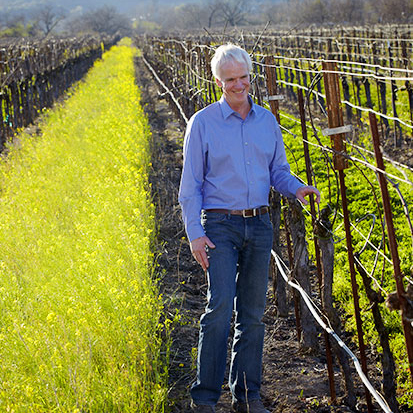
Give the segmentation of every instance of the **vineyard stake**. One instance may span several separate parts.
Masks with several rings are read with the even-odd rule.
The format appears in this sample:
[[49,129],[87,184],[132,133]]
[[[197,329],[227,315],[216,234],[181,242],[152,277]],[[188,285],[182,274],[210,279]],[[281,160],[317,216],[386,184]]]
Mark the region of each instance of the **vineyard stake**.
[[[298,343],[300,343],[302,335],[301,315],[299,309],[299,296],[294,289],[293,294],[294,306],[296,325],[297,339]],[[283,216],[285,225],[287,244],[287,248],[290,266],[289,266],[291,271],[293,264],[293,250],[291,238],[291,232],[290,228],[288,224],[287,213],[286,214],[287,209],[285,207],[283,211]],[[286,207],[287,203],[285,198],[283,198],[283,203]]]
[[[348,165],[345,158],[339,154],[345,152],[345,146],[343,140],[343,134],[332,135],[332,142],[335,152],[333,160],[335,169],[338,170],[342,203],[343,217],[346,236],[346,240],[350,273],[355,315],[355,316],[362,369],[367,378],[367,364],[362,324],[359,301],[358,288],[356,277],[352,240],[346,191],[344,170]],[[334,128],[343,126],[343,117],[340,98],[339,79],[337,73],[327,73],[336,71],[336,65],[332,62],[322,62],[327,104],[328,122],[329,128]],[[366,400],[369,413],[373,412],[371,396],[365,387]]]
[[[274,66],[274,58],[271,56],[266,56],[265,61],[266,66],[265,68],[267,84],[268,91],[270,96],[276,96],[277,94],[276,72]],[[269,99],[270,108],[272,112],[276,118],[278,123],[280,123],[279,106],[278,100]]]
[[[271,56],[267,56],[265,60],[266,68],[265,66],[267,88],[270,96],[276,96],[277,94],[276,71],[274,65],[274,58]],[[295,316],[296,327],[297,337],[298,342],[301,342],[302,332],[301,317],[299,309],[299,297],[294,290],[293,292],[293,296]],[[287,246],[290,268],[292,268],[293,262],[293,256],[291,240],[291,235],[289,226],[287,223],[286,211],[284,208],[284,220],[286,232]],[[279,105],[278,100],[269,99],[271,111],[274,115],[280,124]],[[284,197],[283,201],[286,206],[286,201]]]
[[[302,90],[298,89],[298,99],[300,115],[302,134],[306,167],[307,181],[308,185],[313,185],[312,180],[312,168],[307,140],[307,133],[305,112],[303,94]],[[335,388],[333,364],[331,346],[328,333],[324,330],[324,338],[326,350],[327,365],[331,400],[333,404],[336,402],[336,393]],[[322,291],[322,271],[320,250],[317,237],[314,237],[314,245],[316,257],[316,261],[320,298],[322,299],[323,296]],[[315,206],[314,197],[310,195],[310,206],[312,219],[313,233],[315,228],[317,215]],[[324,304],[322,301],[323,311],[324,309]]]
[[[405,316],[408,304],[406,297],[406,293],[403,282],[403,276],[401,272],[397,241],[396,239],[388,190],[386,178],[382,172],[378,172],[379,183],[382,195],[385,218],[389,241],[389,246],[393,264],[395,281],[396,281],[396,289],[400,305],[402,322],[404,332],[409,363],[410,373],[412,382],[413,384],[413,328]],[[384,171],[385,168],[380,147],[379,135],[376,116],[372,113],[369,114],[370,126],[372,135],[377,166],[380,170]]]

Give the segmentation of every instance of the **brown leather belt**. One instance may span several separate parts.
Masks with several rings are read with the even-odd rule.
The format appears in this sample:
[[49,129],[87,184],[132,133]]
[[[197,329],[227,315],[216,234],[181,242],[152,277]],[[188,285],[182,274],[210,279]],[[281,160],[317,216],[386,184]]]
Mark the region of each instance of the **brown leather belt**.
[[257,208],[240,210],[217,209],[207,209],[206,212],[221,213],[226,214],[244,216],[242,217],[247,218],[252,217],[268,213],[269,209],[267,206]]

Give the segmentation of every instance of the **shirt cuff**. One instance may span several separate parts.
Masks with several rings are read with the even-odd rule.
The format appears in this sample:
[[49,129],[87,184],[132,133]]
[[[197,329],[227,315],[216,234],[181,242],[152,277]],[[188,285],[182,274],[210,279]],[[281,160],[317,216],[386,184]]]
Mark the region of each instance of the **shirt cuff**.
[[187,228],[187,230],[186,230],[189,241],[191,242],[196,239],[201,237],[205,236],[205,233],[201,224],[197,225],[192,228]]
[[295,181],[291,182],[288,189],[292,196],[295,197],[296,195],[297,190],[302,187],[307,186],[301,182],[297,179]]

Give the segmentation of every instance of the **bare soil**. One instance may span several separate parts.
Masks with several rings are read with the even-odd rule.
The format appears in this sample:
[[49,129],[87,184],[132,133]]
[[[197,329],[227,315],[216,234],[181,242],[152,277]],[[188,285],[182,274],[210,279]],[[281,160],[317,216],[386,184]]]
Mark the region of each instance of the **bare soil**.
[[[157,207],[158,237],[158,258],[159,270],[166,311],[171,317],[178,311],[181,317],[180,322],[175,324],[172,334],[172,345],[170,361],[170,385],[168,409],[171,412],[189,412],[189,390],[195,376],[195,364],[194,359],[198,338],[198,321],[206,303],[206,282],[204,273],[192,258],[183,228],[177,197],[182,163],[182,143],[184,128],[179,122],[162,94],[154,83],[142,61],[139,57],[136,62],[137,80],[142,93],[142,102],[148,117],[152,132],[153,168],[151,178],[154,199]],[[359,403],[356,410],[352,410],[345,405],[343,380],[339,367],[335,364],[335,381],[337,401],[333,406],[330,399],[325,353],[323,349],[322,334],[320,334],[320,355],[301,354],[295,328],[294,312],[292,306],[289,317],[284,318],[278,317],[272,286],[272,280],[269,280],[268,301],[265,317],[266,329],[263,366],[262,398],[265,405],[271,412],[365,412],[366,408],[363,388],[354,373]],[[226,381],[223,386],[222,396],[215,410],[219,413],[230,412],[231,398]],[[370,366],[376,365],[377,360],[371,360]],[[377,390],[379,386],[376,378],[374,385]],[[373,377],[378,372],[372,372]]]

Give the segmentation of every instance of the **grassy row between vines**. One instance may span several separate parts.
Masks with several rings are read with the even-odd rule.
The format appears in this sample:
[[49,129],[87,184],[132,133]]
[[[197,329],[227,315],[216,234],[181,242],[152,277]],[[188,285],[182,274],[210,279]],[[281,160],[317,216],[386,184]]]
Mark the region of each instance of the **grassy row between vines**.
[[[360,260],[364,266],[378,280],[376,285],[373,281],[372,286],[378,291],[378,284],[383,290],[383,297],[396,290],[393,266],[368,244],[365,248],[366,240],[360,233],[367,237],[371,231],[369,241],[383,251],[390,258],[387,235],[385,249],[383,249],[381,218],[383,218],[383,209],[379,185],[374,171],[363,165],[350,161],[345,173],[350,220],[355,226],[352,231],[354,253],[361,252]],[[348,329],[356,334],[353,299],[343,221],[342,217],[339,213],[334,220],[333,212],[330,218],[334,223],[333,228],[335,247],[335,259],[333,291],[336,299],[345,310],[346,314],[345,322]],[[397,364],[399,402],[413,408],[413,389],[411,384],[406,350],[400,315],[397,311],[391,312],[383,302],[379,306],[391,339],[391,348]],[[341,211],[341,200],[337,201],[337,195],[340,191],[332,168],[326,161],[326,156],[331,159],[331,153],[324,154],[320,148],[309,144],[310,153],[316,184],[322,195],[320,209],[330,206],[333,211]],[[401,264],[402,273],[412,278],[413,251],[411,233],[403,209],[402,202],[393,186],[388,184]],[[284,134],[284,141],[288,147],[287,156],[293,172],[306,182],[305,162],[300,121],[284,113],[280,123],[292,132]],[[375,328],[369,302],[364,289],[361,277],[357,274],[365,340],[374,354],[381,351],[378,335]],[[410,184],[393,179],[397,184],[410,210],[413,203],[413,192]],[[402,179],[413,181],[413,173],[406,169],[402,172],[390,163],[386,161],[386,171]],[[358,136],[357,145],[372,151],[371,135],[367,132]],[[314,258],[314,245],[311,238],[313,233],[309,215],[304,214],[307,218],[307,237],[310,250]],[[317,135],[323,145],[331,148],[331,142],[318,131]],[[375,158],[363,150],[362,153],[370,164],[376,165]],[[348,153],[362,160],[362,155],[347,145]],[[309,141],[318,145],[317,139],[308,127]],[[380,363],[377,367],[381,369]]]
[[20,135],[18,144],[10,145],[8,156],[0,162],[0,411],[29,412],[120,412],[164,412],[167,387],[167,348],[160,337],[166,331],[162,321],[162,302],[153,273],[154,208],[150,201],[148,175],[150,164],[149,142],[150,131],[139,101],[139,92],[134,80],[133,59],[136,51],[127,40],[104,54],[81,83],[72,91],[64,104],[45,114],[39,136]]

